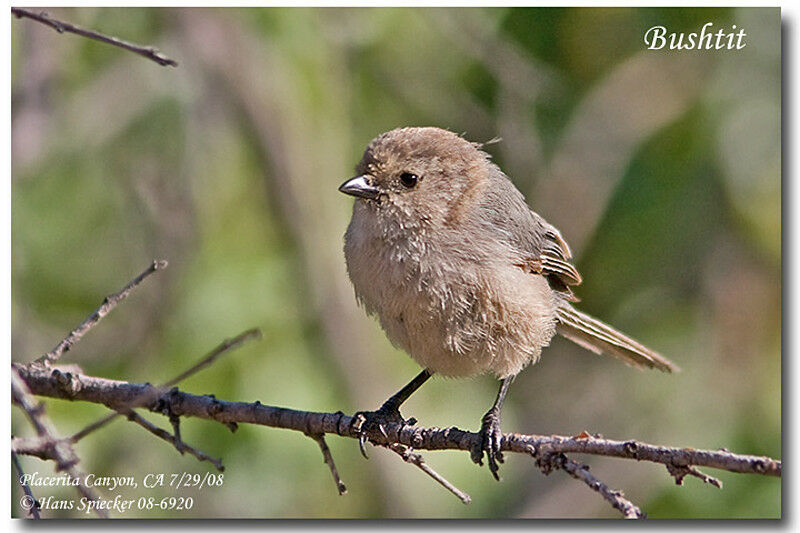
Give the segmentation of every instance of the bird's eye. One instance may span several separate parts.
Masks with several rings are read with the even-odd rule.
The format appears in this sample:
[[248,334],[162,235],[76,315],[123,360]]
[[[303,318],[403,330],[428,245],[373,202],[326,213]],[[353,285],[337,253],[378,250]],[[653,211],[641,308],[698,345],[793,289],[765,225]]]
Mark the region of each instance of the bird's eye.
[[400,180],[403,185],[408,188],[412,188],[416,186],[419,180],[418,176],[412,173],[405,172],[400,175]]

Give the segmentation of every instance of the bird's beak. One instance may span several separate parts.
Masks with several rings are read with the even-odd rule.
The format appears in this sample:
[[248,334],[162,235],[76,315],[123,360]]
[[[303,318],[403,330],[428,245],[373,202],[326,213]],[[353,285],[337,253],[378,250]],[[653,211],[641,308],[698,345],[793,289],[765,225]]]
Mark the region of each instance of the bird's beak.
[[339,187],[340,192],[356,197],[371,200],[376,200],[379,196],[380,192],[379,189],[370,184],[366,175],[361,175],[348,180]]

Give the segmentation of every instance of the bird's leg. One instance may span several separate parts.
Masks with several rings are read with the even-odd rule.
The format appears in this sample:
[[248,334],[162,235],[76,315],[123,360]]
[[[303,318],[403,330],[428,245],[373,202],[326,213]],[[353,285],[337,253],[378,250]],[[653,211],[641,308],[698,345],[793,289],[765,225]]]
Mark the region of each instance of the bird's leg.
[[504,459],[500,449],[502,433],[500,427],[502,405],[507,394],[509,386],[514,381],[514,375],[503,379],[496,399],[493,405],[484,416],[479,434],[481,439],[471,452],[472,461],[479,465],[483,465],[483,456],[485,451],[489,468],[492,474],[496,480],[500,480],[498,473],[499,468],[498,463],[503,463]]
[[417,421],[412,418],[404,420],[399,411],[399,407],[418,389],[432,376],[432,372],[425,369],[410,382],[399,391],[384,402],[378,410],[374,411],[365,411],[357,412],[354,417],[355,422],[360,424],[358,431],[360,432],[359,443],[362,454],[366,457],[365,445],[368,431],[376,428],[385,434],[384,425],[392,423],[413,425]]

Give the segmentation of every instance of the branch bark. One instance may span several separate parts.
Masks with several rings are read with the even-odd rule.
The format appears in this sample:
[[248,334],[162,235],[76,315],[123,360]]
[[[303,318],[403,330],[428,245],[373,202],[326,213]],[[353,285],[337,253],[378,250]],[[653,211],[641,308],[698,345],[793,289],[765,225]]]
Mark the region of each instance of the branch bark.
[[85,334],[95,326],[121,302],[146,278],[158,270],[165,269],[168,265],[167,261],[161,260],[154,260],[149,267],[131,281],[120,291],[106,297],[100,306],[72,331],[49,352],[35,361],[36,364],[48,366],[57,360],[75,344],[80,341]]
[[16,469],[19,483],[27,499],[27,502],[30,506],[28,513],[30,517],[37,519],[41,518],[39,510],[39,506],[40,504],[33,494],[28,483],[25,479],[25,475],[17,455],[12,449],[11,456],[13,465]]
[[[48,354],[27,365],[12,363],[12,398],[28,416],[38,435],[34,438],[11,438],[12,457],[26,455],[54,461],[59,469],[80,477],[72,444],[121,415],[174,446],[181,454],[188,452],[199,460],[208,461],[222,471],[221,461],[183,442],[180,433],[181,417],[203,418],[221,423],[234,432],[241,422],[298,431],[317,442],[340,494],[346,491],[324,437],[333,434],[360,440],[366,438],[375,445],[387,448],[417,467],[465,503],[470,503],[470,497],[432,469],[415,450],[471,450],[480,443],[480,434],[455,428],[427,428],[409,424],[386,424],[376,428],[363,428],[358,419],[345,414],[304,411],[253,403],[218,400],[212,395],[201,396],[182,392],[174,385],[212,364],[221,356],[261,335],[257,329],[249,330],[223,342],[186,371],[158,386],[87,376],[77,367],[51,367],[54,362],[107,314],[150,274],[166,266],[166,262],[155,261],[117,293],[106,298],[103,303]],[[644,513],[634,504],[591,474],[588,467],[567,457],[568,452],[648,461],[663,464],[679,485],[687,475],[721,488],[720,481],[701,472],[697,467],[710,467],[734,472],[781,476],[782,462],[766,457],[734,454],[726,450],[700,450],[653,445],[633,440],[617,441],[583,432],[575,436],[503,434],[500,441],[500,450],[531,455],[543,473],[562,470],[598,493],[626,518],[644,518]],[[57,437],[41,406],[33,400],[32,394],[43,396],[102,404],[115,412],[91,424],[71,437]],[[135,412],[138,407],[165,415],[173,427],[173,435],[150,423]],[[87,486],[79,485],[78,490],[91,499],[97,498]]]
[[113,36],[107,35],[66,22],[53,18],[47,13],[43,11],[37,12],[25,8],[12,7],[10,12],[18,18],[27,18],[48,26],[60,33],[68,32],[115,46],[127,50],[151,60],[162,66],[169,66],[178,67],[178,62],[164,55],[155,48],[150,46],[143,46],[128,42]]
[[[35,367],[12,364],[34,395],[102,404],[112,409],[144,408],[156,412],[182,417],[193,417],[216,421],[229,427],[244,423],[287,429],[313,435],[333,434],[356,439],[362,434],[353,426],[354,419],[344,413],[312,412],[265,405],[258,401],[251,403],[220,400],[211,395],[200,396],[181,391],[177,388],[159,388],[150,384],[139,384]],[[633,440],[622,441],[596,437],[584,432],[576,436],[504,434],[501,440],[501,451],[527,454],[546,461],[558,454],[575,453],[648,461],[665,465],[671,475],[682,478],[688,470],[705,467],[734,472],[781,477],[782,462],[768,457],[736,454],[725,450],[703,450],[655,445]],[[373,444],[387,446],[401,444],[417,450],[471,450],[481,437],[477,433],[451,428],[422,427],[388,423],[381,429],[370,430],[366,435]]]
[[[55,462],[58,471],[66,472],[73,478],[80,480],[84,479],[83,473],[76,467],[79,461],[70,443],[57,437],[53,425],[45,414],[43,405],[35,401],[25,379],[21,377],[12,364],[11,375],[11,383],[12,401],[19,406],[26,413],[38,436],[38,440],[47,445],[43,448],[42,455],[32,454]],[[81,495],[91,501],[95,501],[99,498],[94,491],[81,480],[75,487]],[[108,518],[107,513],[103,509],[95,508],[95,513],[102,518]],[[16,454],[24,453],[21,447],[16,449],[12,446],[12,452]]]

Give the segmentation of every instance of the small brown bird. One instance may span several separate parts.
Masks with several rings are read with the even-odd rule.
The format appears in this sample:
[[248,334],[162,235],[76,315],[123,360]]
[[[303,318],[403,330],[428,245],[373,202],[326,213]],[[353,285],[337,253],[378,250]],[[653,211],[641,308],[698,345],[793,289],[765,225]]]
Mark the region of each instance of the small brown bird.
[[558,230],[529,208],[522,195],[481,146],[451,132],[434,127],[394,129],[371,140],[356,170],[357,176],[342,184],[339,191],[356,197],[344,247],[348,273],[358,299],[368,313],[377,316],[390,341],[410,354],[425,370],[376,411],[363,413],[367,425],[404,421],[399,412],[400,405],[433,374],[455,377],[492,373],[502,381],[495,403],[482,419],[480,446],[473,449],[472,458],[480,466],[485,452],[492,476],[498,479],[498,462],[502,462],[500,421],[501,407],[512,380],[523,368],[539,359],[541,351],[557,333],[592,351],[614,355],[630,366],[657,368],[664,371],[678,370],[672,362],[608,325],[575,309],[570,302],[578,301],[571,289],[583,280],[570,261],[572,252]]

